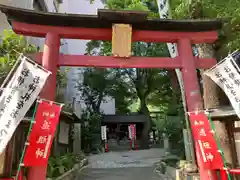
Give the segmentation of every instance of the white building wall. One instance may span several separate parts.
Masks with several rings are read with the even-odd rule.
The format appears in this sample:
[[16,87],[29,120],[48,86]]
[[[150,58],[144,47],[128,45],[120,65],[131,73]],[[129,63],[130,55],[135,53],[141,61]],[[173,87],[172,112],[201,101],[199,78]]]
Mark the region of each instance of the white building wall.
[[[81,92],[76,88],[75,88],[80,81],[80,84],[83,80],[83,76],[81,72],[85,69],[84,68],[72,67],[69,69],[68,76],[68,84],[65,93],[65,103],[68,104],[72,104],[73,102],[73,97],[75,97],[74,102],[75,102],[74,106],[76,113],[80,116],[83,109],[86,107],[84,102],[81,98]],[[60,13],[81,14],[97,14],[97,9],[104,8],[104,7],[100,0],[95,0],[93,4],[89,4],[89,0],[73,0],[69,1],[63,0],[63,3],[60,5],[59,10]],[[81,54],[79,55],[85,54],[86,44],[89,41],[85,40],[78,40],[68,39],[66,41],[68,48],[68,53],[71,54]],[[101,111],[105,114],[115,114],[115,100],[109,97],[106,97],[106,102],[101,103]]]

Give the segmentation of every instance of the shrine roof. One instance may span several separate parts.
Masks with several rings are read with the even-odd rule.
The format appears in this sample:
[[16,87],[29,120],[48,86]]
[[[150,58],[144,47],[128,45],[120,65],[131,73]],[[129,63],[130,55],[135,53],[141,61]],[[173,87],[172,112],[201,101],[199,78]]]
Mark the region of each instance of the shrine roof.
[[158,19],[151,19],[147,18],[149,12],[128,11],[99,10],[97,15],[70,14],[57,13],[43,12],[39,12],[31,10],[13,7],[8,6],[0,5],[0,9],[7,17],[9,21],[16,21],[30,24],[34,24],[56,26],[80,27],[87,28],[112,28],[112,24],[120,23],[123,24],[132,24],[133,29],[142,30],[155,30],[170,31],[193,32],[208,31],[217,30],[222,27],[222,21],[217,19],[215,20],[180,20],[166,19],[162,20]]

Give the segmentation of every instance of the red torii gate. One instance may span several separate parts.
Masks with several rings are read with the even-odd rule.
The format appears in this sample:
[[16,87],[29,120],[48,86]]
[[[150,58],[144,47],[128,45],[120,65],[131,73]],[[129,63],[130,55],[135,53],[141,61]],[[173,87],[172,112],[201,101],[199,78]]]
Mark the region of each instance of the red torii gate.
[[[41,95],[44,99],[54,100],[56,89],[56,75],[58,66],[86,66],[118,68],[164,68],[171,69],[180,68],[183,76],[188,111],[193,111],[197,109],[203,109],[203,104],[200,92],[196,70],[197,68],[204,69],[209,68],[216,64],[216,60],[212,58],[199,58],[193,56],[192,48],[192,44],[211,43],[215,42],[218,37],[217,31],[222,25],[221,21],[215,20],[193,20],[189,21],[181,20],[162,20],[156,19],[138,18],[141,14],[135,14],[125,16],[123,12],[111,12],[111,16],[106,16],[100,13],[97,16],[93,15],[79,15],[61,14],[37,12],[29,10],[4,6],[0,6],[0,10],[5,13],[12,26],[12,28],[16,33],[28,36],[41,37],[45,37],[45,43],[43,53],[38,53],[33,55],[36,61],[42,64],[42,66],[52,72],[45,86]],[[111,41],[112,37],[112,24],[130,24],[132,27],[132,41],[157,42],[174,42],[178,43],[178,56],[172,59],[168,57],[163,58],[155,57],[138,57],[122,58],[98,56],[74,55],[67,55],[59,54],[60,40],[62,38],[97,40],[107,40]],[[30,167],[28,174],[28,180],[46,180],[46,175],[47,167]],[[202,163],[199,158],[200,149],[196,148],[196,153],[200,170],[201,180],[206,180],[217,179],[215,172],[205,170]]]

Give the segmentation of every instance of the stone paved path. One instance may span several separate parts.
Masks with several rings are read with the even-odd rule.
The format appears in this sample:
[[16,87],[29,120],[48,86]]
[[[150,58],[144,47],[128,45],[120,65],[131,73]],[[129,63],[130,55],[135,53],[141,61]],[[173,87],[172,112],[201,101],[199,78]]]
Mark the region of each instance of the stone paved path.
[[154,164],[160,160],[164,153],[162,149],[150,149],[148,150],[135,151],[121,152],[111,152],[103,154],[98,155],[94,155],[89,158],[89,166],[80,172],[78,176],[75,180],[161,180],[157,173],[155,171]]

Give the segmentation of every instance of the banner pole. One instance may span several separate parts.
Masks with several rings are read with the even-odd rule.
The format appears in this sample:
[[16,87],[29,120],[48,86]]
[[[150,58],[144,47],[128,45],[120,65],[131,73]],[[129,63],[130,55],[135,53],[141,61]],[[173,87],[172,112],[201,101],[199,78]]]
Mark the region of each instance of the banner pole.
[[41,69],[51,74],[51,72],[43,67],[33,60],[29,58],[26,56],[24,56],[24,54],[19,52],[15,50],[14,51],[22,56],[29,62],[35,65]]
[[17,173],[15,179],[16,180],[18,180],[19,174],[21,170],[22,163],[24,159],[25,151],[26,153],[26,148],[29,144],[28,139],[29,141],[29,138],[33,125],[35,122],[35,117],[37,110],[38,105],[38,101],[36,101],[36,103],[33,114],[32,119],[31,118],[29,129],[27,134],[27,138],[24,146],[23,153],[22,153],[18,167]]

